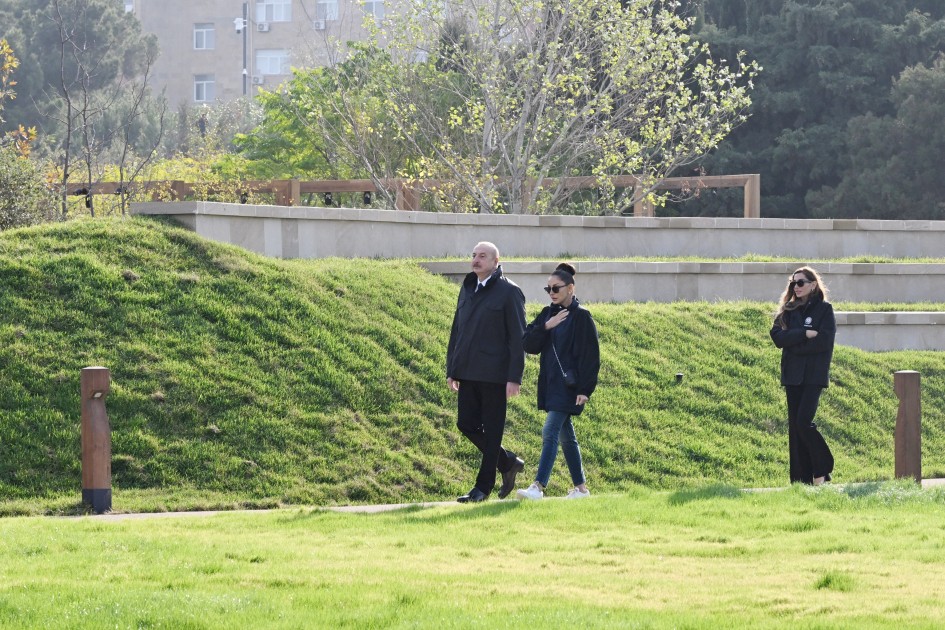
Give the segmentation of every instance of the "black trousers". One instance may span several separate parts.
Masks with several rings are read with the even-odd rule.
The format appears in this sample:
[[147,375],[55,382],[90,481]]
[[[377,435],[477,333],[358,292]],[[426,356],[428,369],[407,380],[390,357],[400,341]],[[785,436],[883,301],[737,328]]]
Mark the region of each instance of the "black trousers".
[[814,417],[816,413],[823,388],[818,385],[804,385],[792,386],[785,386],[788,410],[790,462],[790,481],[811,484],[816,477],[822,477],[833,472],[834,459],[828,445],[814,422]]
[[488,496],[496,484],[496,471],[505,472],[512,468],[517,456],[501,446],[505,427],[507,407],[506,383],[500,384],[465,380],[461,380],[458,395],[458,416],[457,427],[477,448],[483,455],[475,486]]

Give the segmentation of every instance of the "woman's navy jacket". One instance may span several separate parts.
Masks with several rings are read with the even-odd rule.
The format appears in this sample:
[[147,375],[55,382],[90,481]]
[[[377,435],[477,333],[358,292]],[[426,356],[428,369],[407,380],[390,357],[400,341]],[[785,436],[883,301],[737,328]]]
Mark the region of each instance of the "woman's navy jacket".
[[[545,330],[545,322],[561,308],[553,305],[545,307],[527,327],[523,336],[523,346],[526,353],[540,355],[540,368],[537,391],[539,409],[565,412],[574,415],[580,414],[584,405],[574,405],[574,399],[580,394],[590,397],[596,388],[600,366],[600,358],[597,328],[591,314],[574,298],[568,307],[569,315],[564,321],[551,331]],[[566,388],[552,348],[553,342],[562,366],[567,371],[576,371],[577,387],[573,389]]]

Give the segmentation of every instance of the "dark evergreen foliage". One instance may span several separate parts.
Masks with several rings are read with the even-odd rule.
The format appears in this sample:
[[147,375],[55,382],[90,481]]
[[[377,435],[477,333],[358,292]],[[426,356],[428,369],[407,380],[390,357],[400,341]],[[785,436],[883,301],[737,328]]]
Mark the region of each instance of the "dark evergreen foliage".
[[[753,96],[752,118],[734,132],[704,164],[709,174],[762,173],[762,215],[786,217],[937,217],[943,211],[931,201],[943,197],[935,186],[942,178],[916,172],[927,154],[942,155],[933,111],[942,97],[912,93],[938,84],[942,69],[935,61],[945,50],[945,3],[935,0],[706,0],[698,9],[698,33],[719,56],[730,60],[742,48],[764,67]],[[716,214],[709,195],[689,206],[688,213]],[[915,111],[923,101],[926,109],[921,115]]]

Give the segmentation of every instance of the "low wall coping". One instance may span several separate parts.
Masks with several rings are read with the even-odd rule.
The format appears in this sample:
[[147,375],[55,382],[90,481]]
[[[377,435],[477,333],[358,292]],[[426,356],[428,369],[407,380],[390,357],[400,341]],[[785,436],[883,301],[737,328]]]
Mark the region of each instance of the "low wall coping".
[[[793,270],[810,263],[798,261],[739,262],[640,261],[571,261],[578,273],[691,274],[770,274],[789,273]],[[812,265],[825,276],[832,274],[859,275],[916,275],[945,274],[945,263],[866,263],[818,262]],[[546,272],[550,274],[557,265],[558,261],[501,261],[508,274],[519,273],[528,274]],[[466,274],[469,270],[469,263],[465,261],[425,261],[420,264],[432,273],[447,275]]]
[[819,219],[754,218],[732,217],[652,217],[541,215],[514,215],[463,213],[440,213],[375,209],[250,205],[220,202],[195,201],[191,202],[145,202],[132,204],[132,214],[163,215],[216,215],[225,216],[288,219],[363,221],[378,222],[486,226],[573,227],[604,229],[616,227],[664,228],[675,229],[787,229],[830,230],[945,231],[945,221],[917,220]]

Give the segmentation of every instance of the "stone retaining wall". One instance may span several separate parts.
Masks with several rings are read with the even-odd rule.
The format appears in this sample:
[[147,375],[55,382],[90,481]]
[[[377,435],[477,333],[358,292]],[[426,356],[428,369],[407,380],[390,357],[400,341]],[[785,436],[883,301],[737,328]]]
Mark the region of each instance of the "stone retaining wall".
[[838,329],[836,343],[871,351],[912,350],[926,350],[945,351],[945,312],[837,312],[836,316]]
[[[534,257],[552,261],[575,257],[617,258],[630,256],[732,258],[753,254],[791,258],[799,262],[760,263],[660,262],[578,262],[579,296],[592,302],[758,300],[776,303],[790,272],[805,261],[861,256],[897,258],[945,258],[945,222],[917,221],[597,217],[455,214],[354,209],[259,206],[203,202],[133,204],[132,213],[169,216],[208,239],[231,243],[268,256],[290,258],[353,257],[392,258],[428,258],[465,256],[479,240],[495,241],[505,257]],[[898,264],[825,263],[816,265],[824,275],[835,302],[945,302],[945,264]],[[838,313],[838,343],[870,350],[914,349],[945,350],[945,312],[851,313]],[[557,262],[509,262],[504,267],[532,301],[546,301],[542,286]],[[468,271],[468,263],[425,263],[428,270],[457,280]]]
[[547,259],[570,257],[690,256],[709,258],[734,258],[753,253],[802,259],[832,259],[857,256],[880,256],[894,258],[945,257],[945,221],[811,220],[755,218],[668,218],[458,214],[359,209],[262,206],[204,202],[174,203],[140,203],[131,205],[134,214],[166,215],[210,239],[236,244],[261,254],[285,258],[355,257],[424,258],[464,255],[480,240],[494,241],[506,256],[531,256]]
[[[586,300],[596,302],[653,301],[660,302],[687,301],[723,301],[728,300],[777,301],[786,287],[788,277],[804,261],[747,263],[575,261],[579,294]],[[880,303],[945,302],[945,264],[897,263],[876,264],[856,263],[822,263],[814,265],[822,275],[834,301]],[[526,262],[512,261],[503,263],[504,270],[522,287],[528,300],[544,301],[546,297],[542,288],[557,262]],[[433,273],[446,276],[458,282],[470,269],[467,262],[430,262],[421,264]]]

